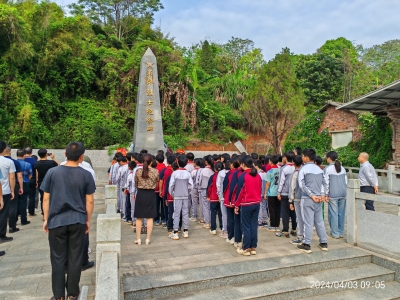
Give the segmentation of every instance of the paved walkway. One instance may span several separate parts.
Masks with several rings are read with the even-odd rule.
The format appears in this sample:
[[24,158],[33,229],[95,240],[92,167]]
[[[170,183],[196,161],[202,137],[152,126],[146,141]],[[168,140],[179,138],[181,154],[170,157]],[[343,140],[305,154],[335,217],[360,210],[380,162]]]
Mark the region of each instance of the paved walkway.
[[[122,239],[121,276],[125,277],[151,274],[202,267],[217,264],[225,264],[247,260],[256,260],[262,258],[284,256],[300,253],[295,246],[290,244],[289,239],[276,237],[273,233],[260,228],[258,252],[257,256],[245,257],[236,254],[236,249],[217,236],[212,236],[198,223],[190,222],[190,238],[174,241],[167,238],[166,230],[160,226],[155,227],[151,244],[138,246],[133,243],[135,236],[131,227],[122,221]],[[48,299],[52,296],[51,285],[51,268],[47,236],[42,230],[42,221],[40,215],[30,218],[31,224],[27,226],[18,226],[22,231],[9,235],[15,237],[12,242],[0,244],[0,250],[6,250],[6,255],[0,258],[0,300],[25,300]],[[105,212],[104,199],[104,186],[99,185],[95,195],[95,209],[92,220],[92,226],[90,236],[90,246],[92,250],[89,260],[95,260],[96,254],[96,223],[97,215]],[[95,267],[82,273],[81,284],[89,286],[89,300],[94,300],[95,290]],[[329,249],[352,247],[342,239],[336,239],[328,238]],[[377,203],[376,208],[380,211],[391,214],[397,214],[398,210],[397,206]],[[315,234],[312,246],[313,251],[319,251],[317,238]],[[325,211],[325,219],[327,222],[327,205]],[[145,236],[141,238],[144,245]]]
[[[259,240],[256,256],[246,257],[237,254],[235,248],[217,235],[213,236],[197,222],[190,222],[189,235],[189,239],[181,239],[177,241],[169,239],[165,229],[160,226],[155,227],[150,245],[144,245],[145,238],[142,234],[142,246],[134,245],[135,236],[132,227],[123,222],[122,233],[122,253],[121,272],[123,277],[137,276],[202,267],[218,264],[232,263],[247,260],[255,260],[270,257],[284,256],[301,253],[295,246],[289,243],[291,239],[275,237],[275,232],[270,232],[265,229],[259,229]],[[342,239],[337,239],[329,238],[328,243],[330,249],[352,247]],[[318,240],[314,231],[314,238],[312,244],[312,251],[321,251],[318,247]]]
[[[126,223],[122,222],[121,265],[121,276],[126,277],[137,276],[181,270],[209,266],[217,264],[225,264],[249,260],[254,260],[271,257],[286,256],[301,253],[295,246],[289,243],[292,238],[279,238],[275,236],[275,232],[270,232],[264,229],[259,229],[259,240],[256,256],[245,257],[236,253],[236,248],[228,243],[217,235],[213,236],[197,222],[190,222],[189,234],[190,238],[176,241],[169,239],[166,232],[166,229],[161,226],[155,226],[150,245],[144,245],[145,235],[142,235],[142,246],[137,246],[133,242],[136,238],[132,228]],[[346,243],[345,239],[334,239],[328,236],[328,243],[329,249],[347,248],[352,246]],[[398,214],[397,206],[380,203],[376,203],[376,210],[390,214]],[[314,229],[313,240],[311,246],[313,251],[321,251],[318,247],[318,238]],[[328,211],[328,205],[325,205],[325,226],[329,234],[329,226],[327,221]]]
[[[25,226],[18,226],[21,230],[16,233],[7,235],[15,238],[12,242],[0,244],[0,250],[5,250],[7,255],[0,257],[0,300],[34,300],[44,299],[48,300],[52,296],[51,281],[51,270],[50,255],[47,235],[42,230],[42,220],[39,210],[37,216],[28,218],[32,224]],[[98,214],[104,213],[105,209],[104,202],[104,186],[98,186],[95,196],[95,209],[93,214],[90,235],[90,247],[93,251],[89,256],[89,260],[95,260],[96,254],[96,220]],[[86,285],[89,287],[88,300],[94,300],[95,290],[95,267],[82,273],[80,284],[81,286]]]

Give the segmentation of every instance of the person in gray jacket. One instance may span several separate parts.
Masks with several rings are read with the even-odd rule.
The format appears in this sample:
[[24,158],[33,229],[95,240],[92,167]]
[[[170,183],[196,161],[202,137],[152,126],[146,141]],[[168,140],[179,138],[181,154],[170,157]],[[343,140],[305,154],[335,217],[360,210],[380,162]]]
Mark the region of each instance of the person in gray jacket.
[[[373,194],[378,194],[378,178],[375,169],[369,161],[369,154],[364,152],[359,154],[358,159],[361,165],[359,172],[360,188],[360,192],[368,193]],[[366,200],[365,203],[366,210],[374,211],[374,201],[370,200]]]
[[210,203],[207,199],[207,190],[209,179],[214,173],[214,162],[213,158],[209,154],[209,156],[204,157],[205,167],[199,170],[199,174],[196,178],[197,182],[196,183],[198,187],[199,191],[200,201],[200,208],[203,212],[204,219],[204,223],[203,228],[210,229],[211,215],[210,207]]
[[297,245],[302,244],[304,236],[304,224],[301,207],[300,203],[302,194],[298,181],[298,174],[300,169],[303,164],[302,158],[300,155],[296,155],[293,160],[295,168],[294,172],[291,175],[290,180],[289,203],[291,212],[293,209],[296,213],[297,223],[297,238],[289,243]]
[[331,230],[330,235],[334,238],[342,238],[344,235],[344,228],[345,216],[346,202],[347,180],[346,170],[343,168],[338,160],[337,152],[331,151],[326,154],[326,160],[329,165],[324,169],[325,189],[325,201],[328,202],[328,219]]
[[189,237],[188,228],[189,230],[189,196],[193,187],[193,180],[191,175],[185,168],[189,159],[182,155],[177,158],[179,168],[173,172],[170,179],[169,188],[169,193],[174,199],[173,203],[174,207],[173,218],[173,229],[174,231],[171,237],[174,241],[179,239],[178,232],[181,213],[182,213],[182,220],[184,229],[182,235],[185,239]]
[[281,237],[290,237],[289,232],[289,220],[291,217],[292,223],[292,229],[290,233],[294,236],[296,236],[296,230],[297,226],[296,217],[296,213],[294,210],[290,210],[289,199],[290,182],[290,178],[296,168],[293,166],[293,162],[294,152],[290,151],[283,154],[282,160],[284,164],[281,168],[279,176],[278,199],[281,203],[281,210],[283,227],[282,231],[276,234],[276,236]]
[[301,201],[301,206],[304,224],[304,242],[296,247],[306,253],[312,253],[310,244],[312,240],[313,226],[315,226],[319,240],[320,238],[319,248],[324,251],[328,251],[327,238],[324,222],[322,216],[322,203],[325,199],[324,188],[324,180],[323,171],[318,166],[314,164],[316,154],[315,150],[307,148],[303,151],[302,158],[304,165],[299,171],[298,178],[299,186],[302,192]]

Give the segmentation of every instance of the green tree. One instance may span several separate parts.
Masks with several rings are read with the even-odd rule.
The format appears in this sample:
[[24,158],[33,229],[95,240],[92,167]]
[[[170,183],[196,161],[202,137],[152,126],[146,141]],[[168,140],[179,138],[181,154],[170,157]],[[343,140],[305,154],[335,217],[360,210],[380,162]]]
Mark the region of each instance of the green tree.
[[296,73],[309,105],[322,106],[329,100],[340,101],[343,93],[343,62],[339,59],[327,54],[321,53],[310,55],[301,55],[296,58]]
[[292,56],[288,48],[284,48],[275,58],[262,67],[253,91],[249,95],[242,110],[250,128],[254,131],[262,132],[268,136],[276,154],[280,151],[282,141],[289,130],[300,120],[304,113],[304,105],[305,97],[296,77],[294,67]]
[[199,59],[199,65],[206,73],[211,74],[212,74],[214,69],[215,69],[215,63],[214,59],[215,57],[210,45],[208,41],[206,39],[202,44],[202,46]]
[[119,40],[125,38],[129,31],[133,29],[128,26],[132,19],[143,19],[151,21],[155,12],[159,11],[163,6],[159,0],[82,0],[78,0],[78,3],[74,3],[69,6],[73,15],[85,15],[91,19],[94,23],[101,24],[107,27],[110,27],[112,31]]
[[352,62],[356,61],[357,57],[357,53],[356,49],[352,43],[352,42],[348,40],[343,37],[339,37],[339,38],[333,40],[329,40],[324,43],[324,45],[319,48],[317,52],[320,53],[326,54],[339,59],[343,59],[347,54]]
[[369,48],[365,48],[365,49],[361,47],[360,51],[361,59],[366,65],[376,70],[380,69],[386,64],[393,62],[398,62],[400,55],[400,39],[391,40],[384,43],[380,45],[375,45]]

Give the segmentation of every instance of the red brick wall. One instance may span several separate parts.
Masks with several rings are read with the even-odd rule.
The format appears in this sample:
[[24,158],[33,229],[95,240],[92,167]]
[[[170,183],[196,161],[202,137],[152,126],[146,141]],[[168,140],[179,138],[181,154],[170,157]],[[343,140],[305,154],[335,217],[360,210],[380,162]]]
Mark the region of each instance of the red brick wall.
[[319,129],[319,133],[324,129],[328,128],[329,132],[336,131],[349,130],[353,129],[353,141],[358,141],[361,137],[361,133],[358,129],[359,124],[358,121],[358,115],[349,111],[343,110],[336,110],[335,106],[330,106],[327,110],[323,121]]

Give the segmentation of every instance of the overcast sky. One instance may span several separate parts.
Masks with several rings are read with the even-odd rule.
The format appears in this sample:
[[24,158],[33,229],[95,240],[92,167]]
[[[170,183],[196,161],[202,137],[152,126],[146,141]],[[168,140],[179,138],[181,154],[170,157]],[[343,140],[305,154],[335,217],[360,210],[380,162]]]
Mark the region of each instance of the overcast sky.
[[[262,49],[266,60],[270,59],[284,47],[288,47],[296,54],[307,54],[315,52],[327,39],[334,39],[342,36],[357,44],[362,44],[365,48],[391,40],[400,38],[400,23],[397,18],[400,10],[400,1],[394,0],[356,0],[352,1],[332,0],[212,0],[161,0],[165,8],[155,15],[155,24],[160,25],[163,32],[170,33],[181,46],[189,46],[207,38],[212,41],[223,43],[227,42],[232,36],[255,41],[255,46]],[[64,5],[74,2],[71,0],[56,0],[58,4]]]

